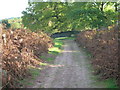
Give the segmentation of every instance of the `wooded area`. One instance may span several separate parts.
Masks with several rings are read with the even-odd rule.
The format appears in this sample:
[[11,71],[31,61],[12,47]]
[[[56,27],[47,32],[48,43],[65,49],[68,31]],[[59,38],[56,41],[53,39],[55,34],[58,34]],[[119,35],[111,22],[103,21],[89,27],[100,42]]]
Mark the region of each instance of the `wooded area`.
[[[54,47],[55,43],[54,44],[54,39],[51,37],[58,37],[62,35],[68,37],[73,35],[68,31],[74,32],[73,36],[80,47],[83,47],[91,53],[92,59],[92,64],[95,70],[95,74],[100,74],[103,80],[104,79],[114,78],[117,82],[117,85],[119,85],[119,74],[120,76],[119,67],[119,43],[118,41],[120,37],[119,38],[120,29],[118,24],[119,20],[118,22],[119,8],[118,10],[119,3],[115,2],[75,2],[71,3],[67,2],[29,2],[29,8],[28,6],[24,12],[23,10],[23,16],[19,19],[9,20],[2,20],[2,27],[0,27],[1,28],[0,33],[2,33],[1,38],[0,43],[2,47],[0,47],[0,54],[2,57],[2,87],[5,88],[19,88],[21,87],[19,83],[20,80],[22,80],[28,76],[30,76],[29,69],[30,71],[30,67],[40,67],[40,63],[43,62],[47,62],[41,58],[41,57],[43,53],[47,53],[49,52],[49,48]],[[56,46],[59,47],[59,45]]]
[[79,31],[87,29],[97,29],[106,27],[113,24],[117,24],[118,17],[117,6],[118,6],[116,2],[115,3],[111,2],[76,2],[72,3],[64,2],[66,3],[60,2],[43,2],[39,3],[35,2],[33,3],[29,3],[29,7],[25,10],[27,11],[23,11],[24,16],[21,18],[23,18],[23,22],[24,26],[34,31],[40,29],[47,33],[52,33],[64,31],[78,30]]

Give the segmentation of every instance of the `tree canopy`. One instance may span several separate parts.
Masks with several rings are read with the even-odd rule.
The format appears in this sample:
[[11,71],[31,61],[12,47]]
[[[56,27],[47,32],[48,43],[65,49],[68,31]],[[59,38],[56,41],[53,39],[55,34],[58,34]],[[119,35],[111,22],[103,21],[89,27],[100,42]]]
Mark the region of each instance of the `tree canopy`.
[[106,27],[110,25],[115,24],[117,20],[117,13],[118,15],[117,8],[117,3],[113,2],[75,2],[71,3],[65,2],[31,2],[33,3],[29,3],[29,7],[25,9],[27,10],[22,12],[23,14],[22,21],[25,27],[26,27],[32,30],[33,31],[41,30],[47,33],[52,33],[64,31],[80,30],[91,29],[97,28]]

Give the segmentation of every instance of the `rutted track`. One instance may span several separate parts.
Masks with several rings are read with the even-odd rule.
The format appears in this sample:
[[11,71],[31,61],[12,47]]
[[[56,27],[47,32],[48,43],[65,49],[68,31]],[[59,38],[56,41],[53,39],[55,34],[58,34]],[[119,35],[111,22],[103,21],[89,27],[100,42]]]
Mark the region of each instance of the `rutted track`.
[[47,72],[42,72],[41,77],[40,75],[39,80],[42,81],[36,84],[35,85],[33,88],[37,88],[41,87],[48,88],[103,88],[99,85],[98,87],[95,83],[97,82],[91,78],[93,77],[92,73],[89,68],[90,64],[89,66],[90,63],[86,56],[86,54],[79,48],[78,47],[76,43],[72,40],[65,40],[65,45],[63,46],[64,48],[63,52],[59,55],[56,58],[54,62],[55,66],[56,67],[50,67],[45,71]]

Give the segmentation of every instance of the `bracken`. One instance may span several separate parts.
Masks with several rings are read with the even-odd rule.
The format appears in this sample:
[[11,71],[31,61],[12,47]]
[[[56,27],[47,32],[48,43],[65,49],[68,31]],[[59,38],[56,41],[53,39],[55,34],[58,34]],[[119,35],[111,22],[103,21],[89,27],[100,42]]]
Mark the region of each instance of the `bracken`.
[[3,70],[2,77],[2,86],[5,87],[10,87],[15,88],[16,86],[16,81],[24,78],[29,75],[28,70],[28,66],[33,65],[31,66],[36,66],[43,61],[39,58],[38,57],[43,53],[48,51],[48,47],[49,48],[53,46],[52,39],[48,36],[42,32],[39,33],[39,34],[32,32],[28,31],[30,30],[19,29],[12,31],[14,30],[8,29],[10,30],[3,30],[2,37],[2,41],[3,43],[2,48],[3,46],[2,63],[2,72]]
[[92,59],[92,63],[96,71],[96,74],[101,74],[102,78],[105,79],[110,78],[114,78],[118,81],[120,73],[118,69],[119,64],[118,61],[118,57],[120,54],[119,52],[118,54],[118,31],[119,31],[117,26],[115,26],[111,29],[107,29],[107,28],[104,30],[89,30],[81,32],[80,33],[77,37],[76,41],[80,44],[79,45],[83,46],[83,47],[87,48],[87,50],[91,53],[93,58]]

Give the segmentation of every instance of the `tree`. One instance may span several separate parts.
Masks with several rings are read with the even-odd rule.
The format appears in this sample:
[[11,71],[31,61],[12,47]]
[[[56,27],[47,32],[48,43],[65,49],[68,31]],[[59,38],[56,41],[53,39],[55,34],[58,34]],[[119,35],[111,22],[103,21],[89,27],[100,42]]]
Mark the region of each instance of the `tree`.
[[2,22],[2,26],[3,24],[4,29],[7,29],[11,27],[11,25],[8,21],[7,19],[3,19]]
[[32,30],[33,31],[41,30],[47,33],[52,33],[64,31],[78,30],[89,29],[97,28],[106,27],[115,23],[117,19],[116,17],[117,15],[117,11],[116,13],[113,7],[114,3],[106,2],[75,2],[71,3],[65,2],[64,3],[60,2],[32,2],[34,3],[29,3],[29,7],[23,13],[24,16],[22,17],[23,19],[22,23],[23,21],[24,26]]

